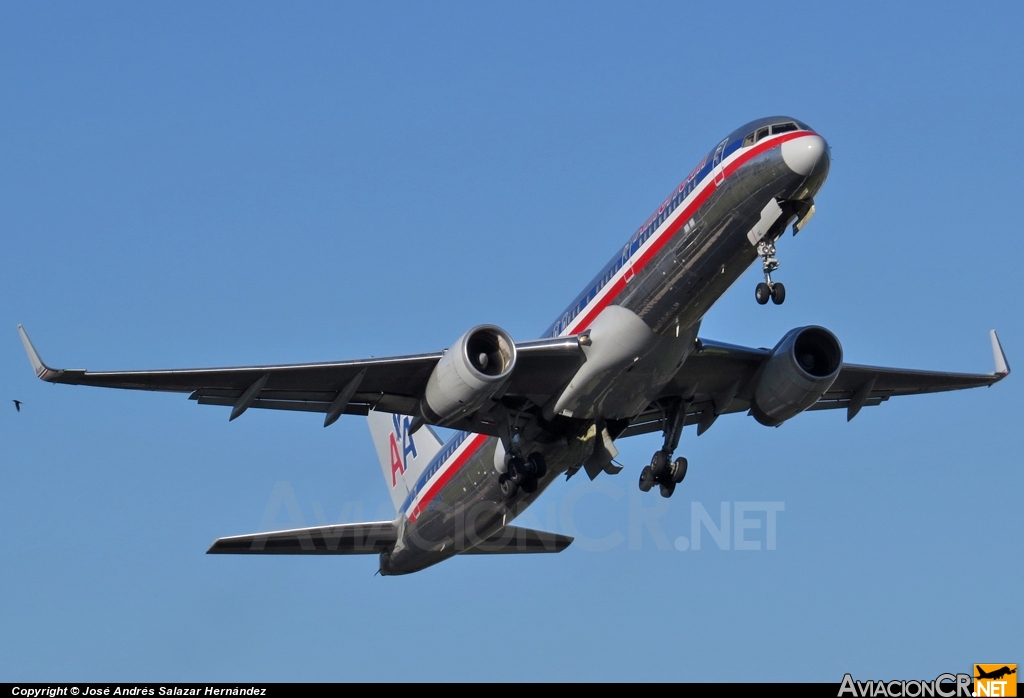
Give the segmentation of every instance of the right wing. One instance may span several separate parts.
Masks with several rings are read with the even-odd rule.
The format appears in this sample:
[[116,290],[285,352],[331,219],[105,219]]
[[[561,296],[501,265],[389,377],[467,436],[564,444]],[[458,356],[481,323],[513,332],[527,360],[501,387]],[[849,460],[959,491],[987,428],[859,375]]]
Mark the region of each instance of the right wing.
[[[443,352],[394,357],[334,362],[225,368],[98,372],[79,369],[52,369],[44,363],[20,324],[18,329],[34,370],[40,379],[53,383],[127,389],[188,393],[198,404],[232,406],[231,420],[250,407],[326,413],[325,427],[343,414],[367,414],[370,409],[415,416],[429,377]],[[501,398],[515,406],[550,399],[568,382],[585,359],[577,335],[516,343],[517,363]],[[451,427],[494,435],[498,432],[494,421],[483,419],[483,410]]]

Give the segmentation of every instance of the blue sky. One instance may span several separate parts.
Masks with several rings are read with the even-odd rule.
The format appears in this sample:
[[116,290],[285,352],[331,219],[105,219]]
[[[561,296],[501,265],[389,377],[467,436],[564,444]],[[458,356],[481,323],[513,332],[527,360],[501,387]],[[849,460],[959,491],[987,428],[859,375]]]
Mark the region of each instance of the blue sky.
[[[1018,375],[990,389],[889,401],[847,424],[841,412],[805,414],[774,430],[737,415],[681,440],[691,471],[671,502],[638,495],[635,477],[659,442],[654,435],[621,442],[623,474],[554,484],[530,513],[533,523],[581,536],[560,556],[460,558],[408,577],[379,578],[375,558],[297,559],[205,556],[213,538],[298,523],[376,518],[390,506],[364,420],[350,417],[325,430],[316,416],[253,410],[229,425],[225,408],[199,407],[180,396],[43,385],[33,377],[14,328],[22,322],[52,366],[111,369],[207,366],[352,358],[440,349],[475,323],[496,323],[519,339],[535,338],[721,136],[754,117],[782,113],[805,120],[829,139],[834,162],[812,225],[779,243],[785,306],[756,306],[754,268],[707,314],[702,336],[770,347],[791,327],[817,322],[836,332],[850,362],[980,372],[993,370],[986,331],[997,327],[1012,366],[1024,364],[1019,264],[1024,55],[1021,5],[677,3],[353,4],[5,4],[0,7],[0,420],[0,680],[838,680],[848,671],[860,678],[929,678],[979,662],[1022,662],[1021,597],[1022,384]],[[766,550],[765,528],[746,531],[762,550],[722,550],[705,534],[701,550],[676,550],[696,508],[734,513],[738,502],[778,502],[776,550]]]

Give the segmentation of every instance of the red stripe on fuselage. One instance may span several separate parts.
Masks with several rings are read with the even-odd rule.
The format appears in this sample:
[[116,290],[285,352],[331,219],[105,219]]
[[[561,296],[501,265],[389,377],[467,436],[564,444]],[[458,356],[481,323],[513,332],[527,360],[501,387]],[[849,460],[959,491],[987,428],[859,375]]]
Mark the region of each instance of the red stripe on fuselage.
[[419,515],[430,502],[468,460],[489,437],[482,434],[477,434],[467,443],[463,451],[455,457],[454,462],[446,468],[442,464],[442,472],[435,482],[429,487],[419,503],[414,506],[409,513],[408,517],[411,522],[415,522]]
[[[676,218],[661,232],[650,246],[636,261],[629,264],[633,271],[633,277],[661,252],[665,245],[720,186],[740,167],[751,159],[784,142],[800,137],[813,134],[813,132],[799,131],[781,135],[777,139],[760,143],[749,149],[724,168],[722,182],[715,184],[713,171],[708,175],[712,180]],[[569,332],[577,332],[586,328],[604,308],[611,304],[627,285],[626,277],[623,273],[601,297],[595,299],[593,306],[587,310],[586,314],[576,320],[570,325]]]
[[[682,213],[678,214],[672,223],[658,235],[648,249],[634,262],[630,264],[634,271],[634,276],[659,254],[665,245],[707,199],[724,184],[727,179],[751,159],[789,140],[815,134],[811,131],[796,131],[765,140],[750,148],[724,168],[721,182],[714,183],[714,169],[707,176],[712,179],[697,195]],[[442,473],[435,483],[431,485],[422,499],[410,511],[408,518],[413,523],[430,502],[486,440],[488,436],[477,434],[469,443],[463,451],[449,467],[442,466]],[[615,300],[627,284],[624,272],[610,287],[606,287],[583,316],[576,319],[566,331],[571,333],[587,327],[601,311]]]

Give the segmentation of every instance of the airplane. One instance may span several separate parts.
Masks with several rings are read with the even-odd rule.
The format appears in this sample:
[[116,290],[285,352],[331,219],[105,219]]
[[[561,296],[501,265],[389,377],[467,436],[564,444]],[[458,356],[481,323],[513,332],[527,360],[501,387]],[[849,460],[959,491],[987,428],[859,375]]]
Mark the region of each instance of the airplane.
[[[700,436],[722,415],[745,412],[763,425],[775,427],[807,410],[846,409],[847,419],[897,396],[990,386],[1011,372],[995,331],[989,333],[996,369],[990,374],[948,373],[847,364],[838,337],[822,326],[803,326],[787,332],[772,349],[743,347],[698,337],[702,318],[748,267],[760,259],[764,279],[755,288],[755,302],[781,304],[787,295],[784,285],[771,277],[779,266],[775,244],[791,225],[794,236],[806,227],[816,211],[814,201],[830,170],[830,149],[825,139],[803,122],[783,115],[750,121],[719,141],[537,340],[516,342],[497,325],[480,325],[467,330],[446,350],[414,355],[338,362],[203,369],[105,372],[49,368],[18,326],[36,376],[51,383],[187,393],[199,404],[231,407],[229,421],[251,408],[322,412],[325,428],[344,415],[366,415],[396,513],[392,520],[266,532],[217,539],[207,552],[234,554],[378,554],[381,576],[418,572],[458,554],[546,553],[563,551],[573,540],[563,535],[517,527],[510,523],[560,475],[618,473],[616,440],[660,430],[664,443],[639,474],[639,489],[670,497],[688,472],[687,458],[673,458],[685,425],[695,425]],[[443,443],[430,426],[457,430]]]
[[990,679],[997,680],[1009,675],[1016,673],[1016,668],[1011,669],[1009,666],[1004,666],[990,672],[986,672],[976,665],[977,676],[974,678],[981,679]]

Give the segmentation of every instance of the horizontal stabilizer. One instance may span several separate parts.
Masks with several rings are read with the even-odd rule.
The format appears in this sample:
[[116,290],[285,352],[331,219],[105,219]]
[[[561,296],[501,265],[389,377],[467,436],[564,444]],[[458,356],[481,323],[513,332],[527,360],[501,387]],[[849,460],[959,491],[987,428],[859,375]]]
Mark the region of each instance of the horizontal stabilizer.
[[530,553],[558,553],[567,548],[574,541],[572,537],[554,533],[518,527],[509,525],[505,527],[478,545],[462,554],[507,554]]
[[392,521],[332,525],[268,532],[218,538],[208,550],[207,554],[374,554],[393,547],[397,539],[397,529]]
[[[328,555],[375,554],[392,548],[397,540],[397,529],[393,521],[381,521],[312,527],[218,538],[208,550],[207,554],[269,554]],[[557,553],[568,547],[574,539],[564,535],[512,526],[507,526],[463,554]]]

